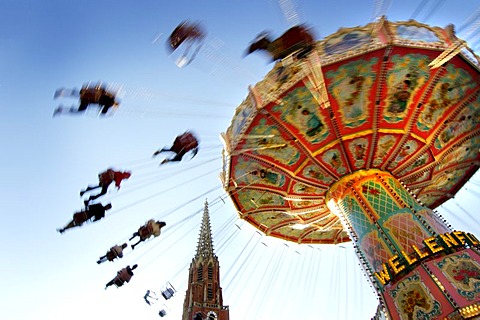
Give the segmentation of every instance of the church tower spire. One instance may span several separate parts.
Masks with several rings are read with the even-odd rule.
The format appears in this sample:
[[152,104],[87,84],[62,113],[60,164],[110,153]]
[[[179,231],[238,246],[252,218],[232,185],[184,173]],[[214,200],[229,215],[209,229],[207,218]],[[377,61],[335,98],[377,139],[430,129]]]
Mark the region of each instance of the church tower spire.
[[222,289],[220,285],[220,277],[218,257],[214,253],[212,235],[207,200],[205,204],[197,247],[196,253],[190,265],[189,272],[188,286],[184,302],[182,320],[229,320],[229,307],[223,305]]
[[198,259],[202,258],[207,259],[214,256],[213,242],[212,238],[210,222],[208,207],[208,203],[206,200],[204,210],[202,221],[196,253],[195,258]]

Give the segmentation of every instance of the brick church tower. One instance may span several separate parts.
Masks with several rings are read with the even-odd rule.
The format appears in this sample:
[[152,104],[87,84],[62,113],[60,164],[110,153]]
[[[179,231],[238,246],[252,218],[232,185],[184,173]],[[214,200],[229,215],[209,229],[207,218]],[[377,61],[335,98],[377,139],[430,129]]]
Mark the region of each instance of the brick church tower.
[[205,205],[196,254],[190,265],[189,272],[188,286],[184,302],[182,320],[229,320],[229,307],[223,305],[222,290],[220,283],[220,274],[218,257],[214,254],[208,207],[208,203],[205,201]]

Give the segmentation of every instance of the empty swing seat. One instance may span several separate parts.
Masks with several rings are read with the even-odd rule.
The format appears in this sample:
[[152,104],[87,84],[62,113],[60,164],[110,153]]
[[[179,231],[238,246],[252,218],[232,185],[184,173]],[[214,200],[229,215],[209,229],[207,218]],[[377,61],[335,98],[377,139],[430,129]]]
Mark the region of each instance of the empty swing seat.
[[174,296],[175,291],[172,288],[168,288],[164,291],[162,291],[162,296],[167,300]]

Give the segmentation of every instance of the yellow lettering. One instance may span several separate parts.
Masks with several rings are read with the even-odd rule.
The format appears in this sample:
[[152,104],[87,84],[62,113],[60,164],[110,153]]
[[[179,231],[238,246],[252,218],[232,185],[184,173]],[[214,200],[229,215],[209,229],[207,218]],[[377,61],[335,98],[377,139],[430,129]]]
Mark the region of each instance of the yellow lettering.
[[421,259],[425,258],[429,256],[428,252],[423,253],[415,246],[417,245],[412,244],[411,246],[412,248],[418,256]]
[[480,240],[478,238],[477,239],[475,235],[471,234],[469,235],[478,243],[480,243]]
[[474,234],[470,233],[469,232],[470,237],[477,242],[480,243],[480,240],[477,238],[476,237]]
[[446,233],[444,234],[440,234],[440,237],[443,241],[450,249],[453,245],[453,247],[457,247],[459,244],[457,242],[450,233]]
[[[395,276],[406,268],[406,266],[401,258],[405,259],[409,266],[410,266],[428,257],[432,254],[435,254],[448,248],[457,247],[467,243],[472,246],[476,246],[480,244],[480,240],[476,238],[473,234],[461,231],[454,231],[450,233],[440,234],[438,238],[432,237],[424,239],[423,242],[428,249],[427,251],[424,247],[421,251],[415,244],[410,245],[417,257],[408,255],[404,250],[401,250],[401,256],[395,255],[388,259],[388,263],[382,263],[382,270],[373,274],[375,275],[382,285],[386,285],[391,279],[390,271]],[[441,243],[437,242],[438,239]]]
[[461,231],[454,231],[453,233],[455,237],[456,237],[458,241],[460,241],[462,245],[465,245],[465,234]]
[[399,259],[398,255],[395,255],[389,259],[388,262],[395,274],[397,274],[404,269],[405,269],[405,267],[404,265],[400,265],[400,262],[397,260]]
[[473,246],[478,245],[480,243],[473,234],[469,233],[466,233],[467,240],[469,240],[469,244]]
[[429,248],[432,253],[433,254],[434,254],[443,250],[444,250],[444,248],[439,246],[435,241],[436,239],[433,237],[429,237],[431,238],[424,239],[423,241],[425,245]]
[[383,266],[383,270],[379,272],[376,272],[374,273],[378,280],[384,285],[385,285],[390,281],[390,277],[389,272],[388,272],[386,263],[383,263],[382,266]]
[[408,263],[410,265],[411,265],[416,262],[417,262],[417,258],[413,257],[414,258],[410,258],[406,252],[402,250],[401,252],[404,258]]

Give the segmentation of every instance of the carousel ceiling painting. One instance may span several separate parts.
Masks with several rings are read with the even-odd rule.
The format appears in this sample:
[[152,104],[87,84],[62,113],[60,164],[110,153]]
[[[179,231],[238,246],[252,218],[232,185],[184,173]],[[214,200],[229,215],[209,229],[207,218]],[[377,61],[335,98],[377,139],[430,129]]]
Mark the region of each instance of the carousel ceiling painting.
[[413,21],[393,23],[382,19],[362,27],[345,28],[316,43],[308,55],[299,59],[293,55],[275,63],[273,68],[262,81],[249,88],[249,94],[237,109],[231,125],[223,135],[225,146],[222,180],[242,218],[268,235],[300,243],[340,243],[350,240],[340,221],[328,208],[325,202],[325,196],[330,186],[342,177],[360,170],[377,169],[389,172],[426,206],[432,209],[451,198],[479,167],[480,123],[480,75],[479,62],[462,40],[457,38],[452,27],[432,27]]

